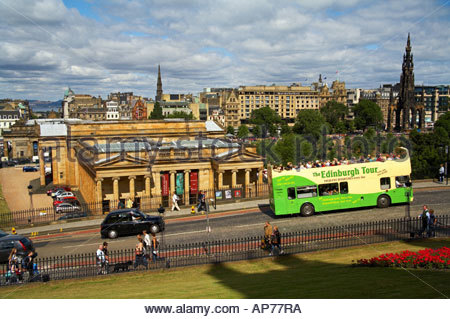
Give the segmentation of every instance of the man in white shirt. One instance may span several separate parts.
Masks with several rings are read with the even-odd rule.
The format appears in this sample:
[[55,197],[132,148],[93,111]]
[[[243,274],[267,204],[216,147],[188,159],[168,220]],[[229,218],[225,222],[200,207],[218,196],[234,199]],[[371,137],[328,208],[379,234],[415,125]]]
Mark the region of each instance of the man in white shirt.
[[171,209],[173,212],[175,208],[178,212],[180,209],[177,202],[178,202],[179,198],[177,194],[174,191],[172,198],[172,207]]
[[105,255],[102,244],[100,244],[98,249],[96,253],[98,267],[99,269],[97,274],[107,273],[107,270],[108,262]]
[[443,164],[440,164],[439,173],[439,182],[442,182],[440,183],[444,182],[445,169]]

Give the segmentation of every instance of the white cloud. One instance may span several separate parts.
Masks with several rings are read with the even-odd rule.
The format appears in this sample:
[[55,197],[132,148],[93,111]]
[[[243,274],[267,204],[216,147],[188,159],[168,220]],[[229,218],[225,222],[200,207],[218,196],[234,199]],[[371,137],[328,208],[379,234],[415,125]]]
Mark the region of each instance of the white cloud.
[[155,95],[157,65],[161,63],[164,92],[199,92],[205,87],[223,86],[234,87],[241,85],[301,82],[306,85],[317,79],[319,72],[332,81],[339,69],[339,79],[345,81],[348,87],[377,87],[383,83],[398,82],[407,33],[411,32],[417,83],[434,84],[448,83],[449,65],[449,6],[440,7],[440,3],[435,1],[381,1],[377,2],[352,0],[339,1],[327,0],[312,1],[226,0],[208,1],[159,0],[145,1],[103,0],[90,2],[92,15],[85,16],[75,8],[67,8],[60,0],[10,1],[1,0],[0,13],[3,19],[0,29],[0,90],[4,97],[23,98],[39,96],[43,99],[59,99],[63,96],[62,84],[71,86],[75,92],[106,96],[109,92],[130,90],[151,98]]

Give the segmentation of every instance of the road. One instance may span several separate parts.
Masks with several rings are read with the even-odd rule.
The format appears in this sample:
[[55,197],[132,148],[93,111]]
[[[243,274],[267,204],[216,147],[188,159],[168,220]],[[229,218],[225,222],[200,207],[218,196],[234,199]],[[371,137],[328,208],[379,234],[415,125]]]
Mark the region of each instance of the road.
[[[201,220],[167,220],[164,236],[158,235],[160,243],[174,245],[200,241],[261,236],[264,223],[268,219],[272,225],[277,225],[282,233],[293,232],[322,227],[339,226],[347,224],[360,223],[404,217],[408,205],[397,205],[385,209],[373,208],[323,213],[308,218],[287,216],[275,217],[268,206],[261,206],[258,212],[254,212],[220,215],[210,215],[210,221],[211,233],[206,232],[206,218]],[[69,235],[52,238],[33,240],[40,257],[75,254],[90,253],[94,252],[102,241],[98,232],[80,232]],[[426,204],[435,210],[435,215],[449,213],[450,195],[450,190],[422,190],[414,194],[414,201],[410,208],[412,218],[418,216],[422,209],[422,205]],[[110,250],[133,249],[137,241],[135,236],[130,236],[108,241]]]

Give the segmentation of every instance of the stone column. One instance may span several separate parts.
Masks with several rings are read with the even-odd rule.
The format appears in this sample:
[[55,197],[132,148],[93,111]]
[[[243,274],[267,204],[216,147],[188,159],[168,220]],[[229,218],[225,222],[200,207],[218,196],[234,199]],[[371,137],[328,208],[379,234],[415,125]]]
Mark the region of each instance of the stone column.
[[151,201],[150,197],[151,193],[151,175],[146,175],[144,176],[145,180],[145,193],[143,198],[141,198],[141,205],[142,209],[146,210],[147,209],[149,210],[151,207]]
[[130,199],[134,200],[135,196],[135,182],[136,176],[130,176],[128,177],[129,181],[129,193]]
[[170,198],[175,190],[175,177],[176,171],[170,171],[170,194],[169,196]]
[[102,191],[102,184],[103,178],[97,178],[95,179],[96,183],[96,198],[98,202],[101,202],[103,198]]
[[259,169],[258,170],[258,183],[261,184],[263,183],[263,169],[261,168]]
[[152,191],[152,194],[153,198],[151,200],[152,205],[156,206],[157,208],[162,203],[161,188],[161,176],[160,171],[154,171],[153,173],[152,171],[155,188],[153,193]]
[[112,178],[113,182],[113,188],[114,200],[117,201],[119,200],[119,183],[120,177],[114,177]]
[[191,171],[192,170],[184,170],[184,191],[185,205],[189,205],[189,198],[190,190],[189,185],[190,187],[189,180],[189,175]]
[[44,155],[44,151],[41,147],[39,150],[39,155],[40,173],[40,184],[41,186],[45,186],[45,166]]
[[237,169],[233,169],[232,172],[232,188],[235,188],[236,187],[237,177],[238,170]]
[[223,188],[223,176],[224,172],[223,170],[219,170],[218,172],[217,170],[218,176],[218,188],[219,190]]
[[250,173],[252,169],[247,169],[249,168],[245,169],[245,195],[246,197],[250,197]]
[[148,196],[149,197],[151,193],[150,188],[151,190],[151,175],[146,175],[144,176],[145,180],[145,196]]

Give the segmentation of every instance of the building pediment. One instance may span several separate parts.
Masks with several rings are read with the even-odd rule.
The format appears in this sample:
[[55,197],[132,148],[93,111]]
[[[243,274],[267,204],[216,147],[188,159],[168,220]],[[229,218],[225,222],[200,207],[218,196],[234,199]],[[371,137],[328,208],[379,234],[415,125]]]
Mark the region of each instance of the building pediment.
[[122,152],[122,153],[109,156],[105,158],[101,159],[94,162],[94,167],[99,168],[105,167],[112,168],[118,167],[141,166],[148,165],[148,160],[146,159],[135,156]]
[[263,157],[257,154],[244,149],[238,148],[234,148],[236,149],[231,149],[219,154],[213,158],[213,161],[219,163],[223,163],[244,162],[248,162],[263,161],[264,159]]

